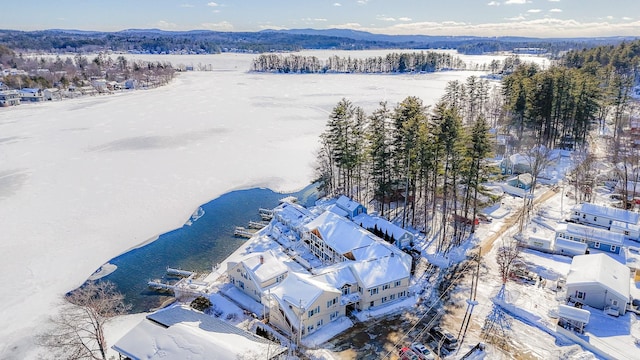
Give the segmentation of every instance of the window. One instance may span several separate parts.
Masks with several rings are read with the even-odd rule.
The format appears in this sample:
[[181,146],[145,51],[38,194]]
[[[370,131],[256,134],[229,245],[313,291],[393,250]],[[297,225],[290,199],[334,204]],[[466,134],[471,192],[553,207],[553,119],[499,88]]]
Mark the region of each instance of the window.
[[317,323],[316,325],[318,328],[322,326],[323,324],[323,319],[320,319]]
[[584,220],[586,218],[586,214],[583,214],[582,217]]
[[585,297],[585,293],[583,292],[577,291],[576,293],[576,297],[579,299],[584,299]]
[[596,222],[597,221],[597,217],[595,215],[593,221]]
[[276,279],[276,281],[277,283],[282,281],[285,277],[285,274],[283,274],[279,275]]
[[239,287],[242,289],[246,288],[245,287],[243,282],[242,281],[238,281]]
[[374,301],[371,301],[370,303],[370,307],[373,307],[374,305]]
[[599,247],[600,249],[600,242],[597,242],[597,240],[594,244],[594,248],[598,249]]
[[347,295],[350,294],[350,287],[347,285],[345,285],[342,289],[342,293],[343,295]]
[[612,306],[616,306],[617,307],[618,305],[618,301],[616,300],[611,299],[612,305]]
[[314,330],[314,326],[313,325],[309,325],[307,328],[307,332],[309,332],[309,333],[313,331]]
[[406,292],[407,291],[403,291],[398,293],[398,298],[401,298],[405,296]]
[[396,287],[401,286],[401,282],[402,283],[400,279],[399,281],[395,281],[394,286]]
[[312,317],[314,315],[320,312],[320,308],[318,305],[316,308],[308,311],[308,317]]
[[381,303],[383,303],[387,302],[387,297],[383,297],[381,300]]
[[396,294],[392,294],[389,296],[390,300],[394,300],[396,296]]
[[372,288],[368,291],[370,291],[370,296],[372,296],[378,294],[378,288],[376,287],[377,288]]
[[332,321],[338,317],[339,313],[340,312],[336,311],[330,314],[330,320]]
[[383,289],[381,290],[385,291],[383,290],[388,290],[390,288],[390,284],[385,284],[384,286],[383,284]]
[[624,231],[624,235],[628,236],[629,235],[629,231]]
[[611,245],[610,251],[613,252],[615,252],[617,249],[616,245]]
[[328,301],[327,304],[327,308],[331,307],[331,306],[336,304],[337,302],[337,298],[335,298],[333,299]]

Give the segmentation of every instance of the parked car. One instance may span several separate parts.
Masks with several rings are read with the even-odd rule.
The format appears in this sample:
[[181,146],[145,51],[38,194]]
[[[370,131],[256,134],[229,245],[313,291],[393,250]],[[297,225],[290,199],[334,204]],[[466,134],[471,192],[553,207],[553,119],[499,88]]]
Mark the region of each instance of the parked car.
[[434,339],[439,345],[441,344],[443,348],[449,351],[455,350],[458,346],[458,340],[454,335],[438,326],[431,329],[431,334]]
[[404,347],[400,350],[399,354],[401,360],[420,360],[420,357],[409,348],[408,347]]
[[420,359],[427,360],[434,360],[435,358],[434,354],[428,349],[427,350],[426,346],[419,342],[413,342],[410,347],[413,352],[417,354]]
[[477,217],[481,222],[490,223],[493,221],[493,218],[483,213],[479,213],[478,212]]

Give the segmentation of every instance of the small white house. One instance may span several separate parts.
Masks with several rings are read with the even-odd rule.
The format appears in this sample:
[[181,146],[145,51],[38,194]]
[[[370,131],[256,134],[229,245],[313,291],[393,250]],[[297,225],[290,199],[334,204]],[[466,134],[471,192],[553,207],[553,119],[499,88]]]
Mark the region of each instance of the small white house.
[[569,300],[582,303],[597,309],[607,309],[610,311],[617,311],[620,315],[624,315],[627,309],[627,305],[630,301],[630,270],[627,266],[622,264],[605,254],[595,254],[575,256],[572,261],[570,269],[566,279],[567,296]]
[[582,203],[573,207],[570,219],[575,222],[592,226],[596,226],[609,229],[613,221],[617,221],[630,224],[638,224],[640,218],[640,214],[625,210],[611,207],[589,203]]
[[632,224],[618,221],[613,221],[610,227],[610,231],[616,233],[621,234],[627,239],[635,241],[640,241],[640,225],[636,224]]
[[231,283],[246,294],[258,302],[261,302],[262,297],[266,289],[283,281],[286,277],[289,271],[288,267],[283,263],[282,257],[279,257],[271,251],[254,253],[237,262],[229,262],[227,265],[227,274]]

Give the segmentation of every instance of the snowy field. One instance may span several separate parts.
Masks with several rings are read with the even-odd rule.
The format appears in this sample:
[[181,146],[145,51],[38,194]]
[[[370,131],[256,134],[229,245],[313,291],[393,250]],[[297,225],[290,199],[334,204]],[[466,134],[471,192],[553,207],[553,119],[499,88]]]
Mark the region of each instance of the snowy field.
[[[297,190],[308,184],[313,177],[314,152],[330,111],[343,96],[370,113],[384,99],[392,106],[408,96],[418,96],[427,104],[434,104],[449,80],[464,80],[475,72],[453,72],[419,75],[280,75],[247,73],[254,55],[224,54],[211,56],[143,56],[148,60],[169,60],[176,64],[208,64],[213,71],[182,73],[169,85],[158,89],[37,104],[26,104],[0,110],[0,270],[6,275],[0,312],[0,359],[33,358],[32,336],[49,315],[54,314],[62,295],[81,284],[106,261],[167,231],[180,227],[198,206],[231,190],[261,186],[283,191]],[[492,57],[465,57],[466,61],[489,62]],[[324,59],[330,53],[310,52]],[[355,56],[355,52],[343,52],[338,56]],[[362,52],[359,56],[371,56],[371,52]]]

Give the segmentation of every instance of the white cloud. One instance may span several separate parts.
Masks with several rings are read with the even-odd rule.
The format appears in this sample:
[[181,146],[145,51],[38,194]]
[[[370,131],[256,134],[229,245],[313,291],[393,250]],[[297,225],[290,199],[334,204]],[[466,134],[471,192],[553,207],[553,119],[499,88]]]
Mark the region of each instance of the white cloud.
[[215,2],[211,2],[207,3],[207,6],[211,7],[215,7],[219,6],[219,4]]
[[543,10],[539,9],[530,9],[526,11],[529,13],[539,13]]
[[369,0],[357,0],[357,3],[360,5],[365,5],[367,4]]
[[606,19],[611,20],[614,18],[613,16],[609,15],[610,16],[606,16]]
[[395,18],[382,15],[379,15],[375,18],[382,21],[392,22],[395,22],[396,20]]
[[491,1],[486,5],[491,6],[500,6],[500,3],[497,1]]
[[549,12],[554,13],[560,13],[564,10],[557,8],[552,8],[554,9],[550,9]]
[[622,20],[629,21],[633,20],[633,18],[629,17],[622,17]]
[[408,22],[412,20],[411,18],[407,17],[402,17],[398,18],[398,20],[404,22]]
[[342,4],[341,3],[337,3],[337,2],[333,4],[333,6],[338,7],[342,6]]
[[549,17],[528,20],[522,15],[504,22],[475,24],[450,22],[428,22],[398,23],[384,27],[369,27],[361,26],[357,23],[336,25],[331,26],[338,28],[350,28],[374,33],[406,35],[423,34],[427,35],[498,36],[520,36],[550,38],[561,36],[566,37],[619,36],[633,36],[637,35],[640,24],[639,20],[620,23],[614,23],[604,20],[593,22],[581,22],[574,20],[557,19]]
[[525,4],[529,2],[528,0],[509,0],[505,1],[506,6],[507,5],[518,4]]
[[230,22],[226,21],[221,21],[223,22],[213,23],[202,23],[201,26],[206,29],[211,30],[225,31],[229,31],[233,30],[233,26]]

